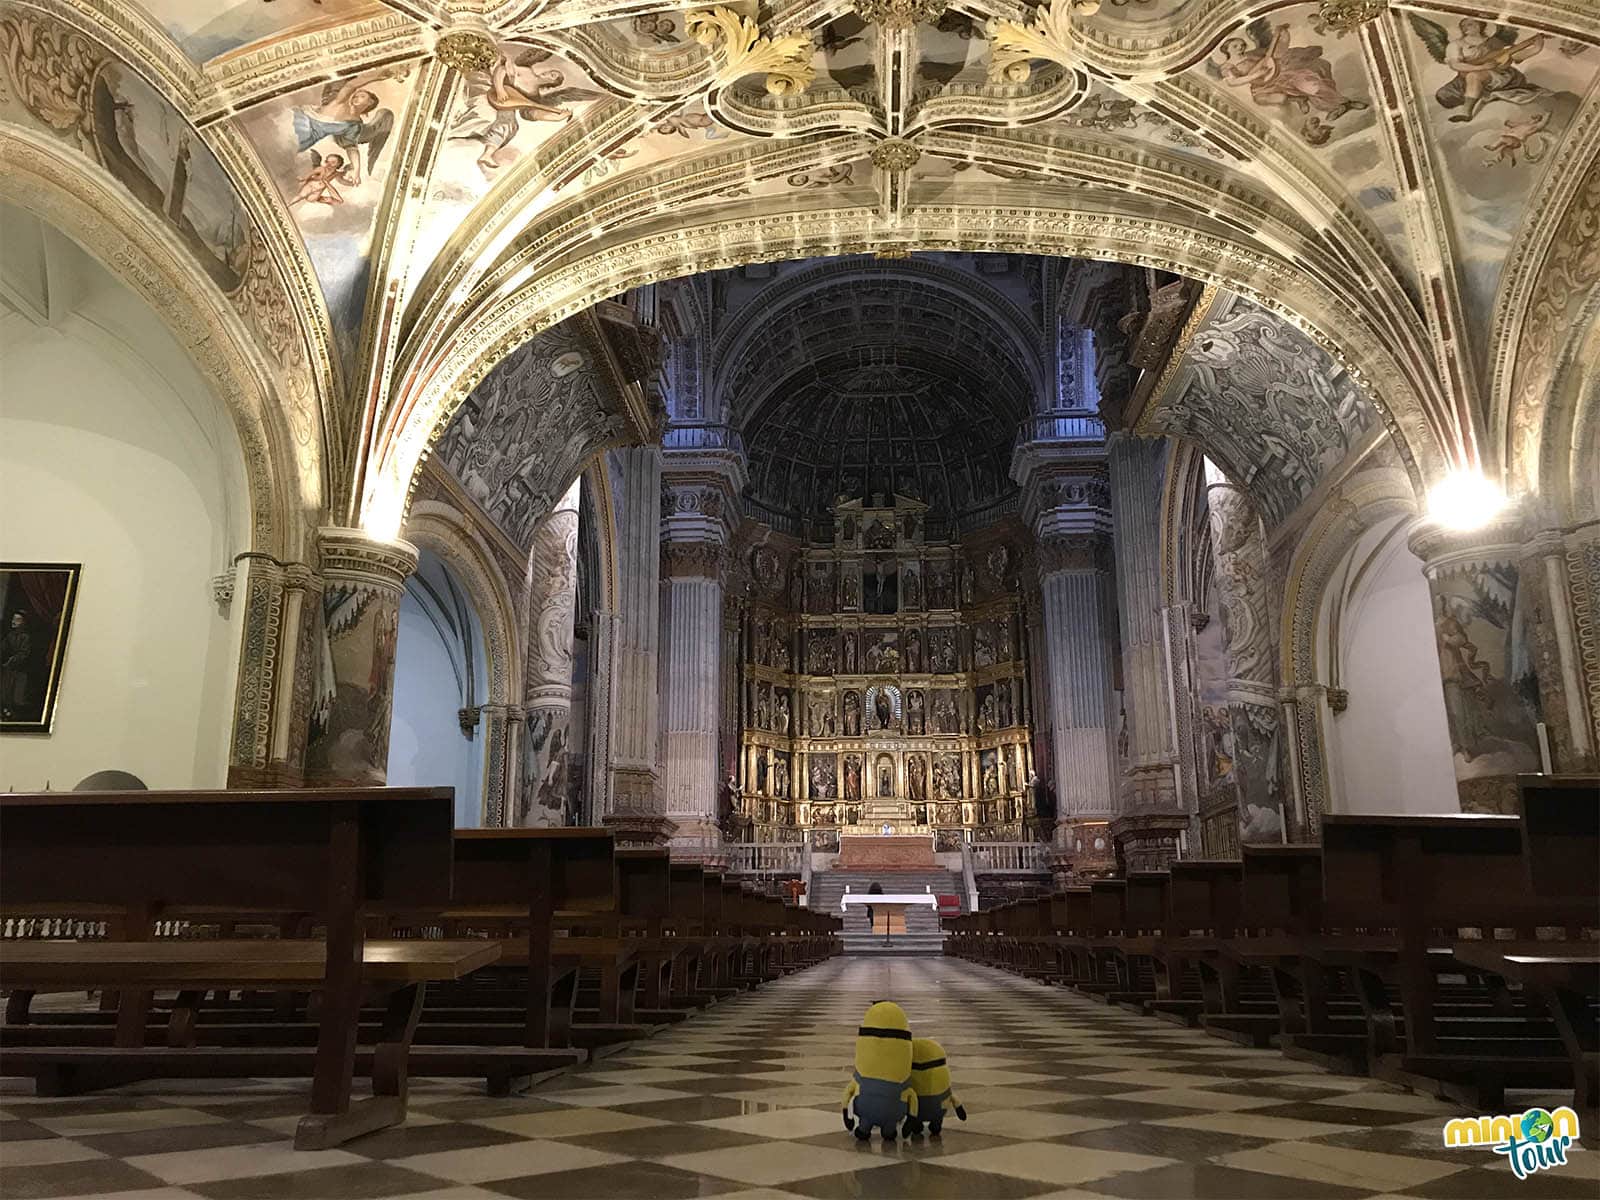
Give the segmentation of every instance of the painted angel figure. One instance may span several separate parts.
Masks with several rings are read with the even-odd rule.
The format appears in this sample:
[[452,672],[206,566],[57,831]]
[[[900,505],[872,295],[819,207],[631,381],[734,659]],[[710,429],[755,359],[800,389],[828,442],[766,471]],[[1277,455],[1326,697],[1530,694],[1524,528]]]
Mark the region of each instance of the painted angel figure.
[[1290,106],[1304,116],[1299,133],[1311,144],[1321,145],[1331,137],[1331,123],[1351,111],[1371,107],[1367,102],[1345,96],[1334,78],[1331,64],[1324,58],[1321,46],[1292,47],[1290,27],[1283,23],[1269,30],[1264,18],[1250,23],[1248,35],[1225,38],[1212,60],[1224,82],[1231,87],[1248,87],[1253,102],[1265,106]]
[[1517,65],[1534,57],[1545,47],[1545,35],[1539,33],[1522,40],[1514,28],[1471,18],[1460,20],[1455,38],[1441,25],[1413,13],[1408,15],[1413,29],[1435,61],[1455,72],[1455,78],[1435,91],[1436,100],[1446,109],[1464,109],[1448,118],[1453,122],[1470,122],[1484,105],[1497,100],[1523,105],[1549,95],[1547,88],[1531,83]]
[[[484,147],[476,162],[487,173],[502,167],[504,153],[518,135],[523,121],[566,122],[574,115],[563,105],[600,99],[604,93],[584,87],[566,86],[562,72],[555,68],[531,71],[524,77],[521,72],[551,58],[551,52],[531,47],[512,59],[502,54],[488,75],[477,74],[467,77],[467,95],[471,103],[454,122],[454,128],[465,131],[451,134],[451,140],[478,140]],[[479,123],[476,128],[465,128],[475,122]]]
[[366,146],[366,175],[371,175],[394,128],[395,118],[392,110],[381,107],[380,97],[367,85],[379,80],[405,78],[404,69],[385,68],[323,85],[320,103],[314,107],[297,107],[292,110],[292,120],[298,151],[312,154],[314,171],[328,172],[324,157],[318,152],[319,145],[330,140],[345,153],[327,155],[326,160],[339,159],[341,166],[336,175],[327,179],[328,184],[334,179],[358,187],[363,177],[361,147]]

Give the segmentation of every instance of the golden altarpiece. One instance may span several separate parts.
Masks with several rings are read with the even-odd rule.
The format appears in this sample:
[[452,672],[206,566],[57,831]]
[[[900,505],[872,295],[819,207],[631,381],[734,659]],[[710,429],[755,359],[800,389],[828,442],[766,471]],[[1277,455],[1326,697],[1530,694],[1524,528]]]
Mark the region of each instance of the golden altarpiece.
[[751,551],[752,596],[740,622],[739,751],[732,788],[740,826],[754,840],[795,840],[809,828],[816,849],[836,848],[838,834],[933,834],[938,850],[957,850],[965,836],[1018,839],[1034,821],[1032,711],[1026,636],[1011,544],[978,537],[961,543],[946,535],[919,500],[895,496],[843,502],[832,509],[831,537],[789,546],[777,534]]

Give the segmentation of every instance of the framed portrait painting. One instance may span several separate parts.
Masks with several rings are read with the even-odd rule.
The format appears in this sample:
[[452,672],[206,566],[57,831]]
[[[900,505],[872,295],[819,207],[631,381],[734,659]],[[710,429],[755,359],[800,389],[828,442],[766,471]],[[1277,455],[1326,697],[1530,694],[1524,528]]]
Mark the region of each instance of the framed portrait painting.
[[0,733],[50,733],[57,701],[71,620],[77,598],[81,564],[0,562]]

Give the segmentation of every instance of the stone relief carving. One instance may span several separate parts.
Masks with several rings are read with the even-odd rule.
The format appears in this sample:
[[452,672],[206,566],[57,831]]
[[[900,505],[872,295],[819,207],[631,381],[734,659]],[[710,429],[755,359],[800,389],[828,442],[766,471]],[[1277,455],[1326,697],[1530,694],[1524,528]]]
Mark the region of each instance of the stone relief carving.
[[559,498],[584,461],[622,429],[625,423],[620,397],[608,395],[582,337],[571,327],[563,324],[538,335],[500,363],[467,398],[439,440],[436,453],[466,491],[517,546],[530,546],[534,528]]
[[1141,419],[1141,428],[1197,439],[1233,479],[1245,481],[1268,526],[1277,526],[1299,506],[1328,472],[1341,463],[1374,423],[1374,413],[1349,375],[1315,344],[1279,317],[1241,301],[1205,325],[1194,338],[1174,396]]

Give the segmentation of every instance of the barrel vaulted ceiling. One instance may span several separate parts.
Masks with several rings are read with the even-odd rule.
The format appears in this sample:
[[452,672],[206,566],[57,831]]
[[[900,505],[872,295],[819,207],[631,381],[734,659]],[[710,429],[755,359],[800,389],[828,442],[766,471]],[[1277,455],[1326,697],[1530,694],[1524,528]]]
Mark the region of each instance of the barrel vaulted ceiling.
[[1058,0],[830,0],[731,6],[571,0],[0,0],[1,116],[14,143],[89,158],[168,225],[254,338],[299,442],[319,445],[323,492],[352,519],[395,528],[412,473],[449,413],[496,363],[540,328],[630,284],[746,261],[888,247],[1028,250],[1118,258],[1202,277],[1285,313],[1351,370],[1419,477],[1478,461],[1525,487],[1566,444],[1546,427],[1574,363],[1568,340],[1600,271],[1592,246],[1600,204],[1600,9],[1590,0]]

